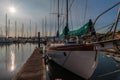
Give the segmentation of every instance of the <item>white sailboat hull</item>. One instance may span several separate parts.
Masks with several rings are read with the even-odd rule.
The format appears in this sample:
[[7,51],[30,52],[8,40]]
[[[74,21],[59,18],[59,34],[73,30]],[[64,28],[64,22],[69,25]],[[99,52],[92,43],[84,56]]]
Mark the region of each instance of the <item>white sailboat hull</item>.
[[78,75],[79,76],[80,76],[87,79],[91,77],[94,72],[95,71],[98,60],[97,58],[98,58],[96,51],[60,51],[50,50],[48,51],[47,52],[48,56],[50,56],[52,60],[61,66],[70,71]]

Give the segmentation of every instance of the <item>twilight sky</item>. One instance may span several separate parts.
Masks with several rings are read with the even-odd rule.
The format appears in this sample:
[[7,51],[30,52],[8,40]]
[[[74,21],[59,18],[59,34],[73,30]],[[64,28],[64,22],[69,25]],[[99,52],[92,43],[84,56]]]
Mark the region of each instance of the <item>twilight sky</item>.
[[[0,30],[1,28],[0,35],[5,35],[5,15],[7,12],[8,18],[9,20],[10,18],[10,34],[8,35],[14,36],[15,31],[14,26],[15,19],[17,22],[17,28],[18,26],[17,34],[21,35],[21,27],[23,23],[24,25],[24,34],[26,35],[30,33],[29,27],[30,25],[30,19],[31,21],[31,28],[33,37],[35,34],[35,27],[37,24],[37,31],[43,32],[42,31],[42,23],[43,19],[45,22],[45,17],[46,15],[47,25],[47,33],[49,36],[51,32],[53,34],[56,32],[57,28],[57,14],[56,16],[57,10],[57,0],[0,0]],[[71,29],[75,29],[79,28],[91,18],[94,21],[97,16],[98,15],[102,12],[107,9],[113,5],[118,2],[120,2],[120,0],[75,0],[69,0],[69,6],[71,3],[72,5],[72,6],[69,12],[69,28]],[[97,23],[95,27],[96,27],[96,29],[111,23],[115,20],[119,6],[116,7],[116,8],[111,11],[107,14],[102,17],[101,18]],[[61,32],[65,25],[65,0],[60,0],[60,32]],[[16,13],[12,14],[10,13],[8,9],[10,6],[14,6],[16,9]],[[87,8],[86,5],[86,1],[87,1]],[[85,8],[86,6],[86,11],[85,12]],[[73,5],[72,2],[73,1]]]

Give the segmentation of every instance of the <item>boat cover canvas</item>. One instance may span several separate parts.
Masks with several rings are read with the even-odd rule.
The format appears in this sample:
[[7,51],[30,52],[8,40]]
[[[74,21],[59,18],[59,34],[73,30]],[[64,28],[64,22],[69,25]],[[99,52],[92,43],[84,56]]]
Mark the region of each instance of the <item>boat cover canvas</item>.
[[[90,18],[89,22],[88,22],[85,24],[80,28],[76,30],[70,31],[67,33],[67,35],[72,36],[80,36],[86,34],[90,32],[92,28],[92,20]],[[65,31],[67,32],[68,28],[68,25],[66,30],[66,26],[63,31],[63,32],[60,36],[61,38],[65,38],[65,34],[66,36]]]

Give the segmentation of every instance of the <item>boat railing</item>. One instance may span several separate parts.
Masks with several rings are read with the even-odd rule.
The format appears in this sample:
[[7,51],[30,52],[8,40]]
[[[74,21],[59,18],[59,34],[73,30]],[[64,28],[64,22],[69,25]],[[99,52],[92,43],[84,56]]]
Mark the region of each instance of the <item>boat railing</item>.
[[[118,10],[118,13],[115,21],[114,21],[110,27],[110,30],[105,34],[103,34],[105,35],[101,37],[97,35],[95,36],[96,40],[96,41],[100,41],[101,39],[102,38],[108,36],[109,34],[113,36],[109,37],[112,39],[116,38],[115,37],[116,31],[120,17],[120,7]],[[120,2],[117,3],[108,9],[103,12],[99,15],[98,15],[93,24],[94,27],[96,23],[99,18],[103,15],[117,6],[120,5]],[[113,31],[113,32],[112,33],[112,31]]]
[[106,13],[117,6],[120,5],[120,2],[117,3],[108,9],[103,12],[97,16],[93,24],[94,27],[96,23],[99,18]]

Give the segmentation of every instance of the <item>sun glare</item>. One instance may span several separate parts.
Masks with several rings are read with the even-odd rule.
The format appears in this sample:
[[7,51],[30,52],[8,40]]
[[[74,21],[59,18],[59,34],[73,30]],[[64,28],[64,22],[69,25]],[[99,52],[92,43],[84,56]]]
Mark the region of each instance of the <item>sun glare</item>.
[[12,13],[15,13],[16,11],[15,7],[9,7],[9,11]]

